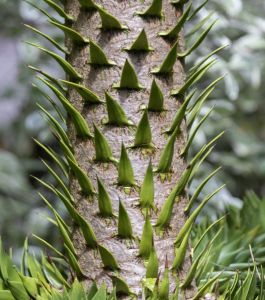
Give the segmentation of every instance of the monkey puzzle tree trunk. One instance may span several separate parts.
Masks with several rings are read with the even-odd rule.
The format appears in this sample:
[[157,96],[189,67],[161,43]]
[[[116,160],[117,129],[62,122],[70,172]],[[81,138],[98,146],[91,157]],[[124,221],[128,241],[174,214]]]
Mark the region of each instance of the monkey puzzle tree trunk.
[[[174,61],[176,54],[176,39],[168,39],[158,35],[161,31],[166,31],[176,24],[182,13],[182,6],[174,6],[168,1],[153,1],[119,1],[101,0],[96,3],[101,5],[94,10],[92,1],[65,0],[66,11],[75,18],[71,27],[89,39],[90,44],[86,46],[73,44],[67,39],[67,45],[71,51],[68,60],[83,77],[82,83],[98,95],[101,103],[85,103],[76,90],[70,87],[68,93],[69,100],[82,113],[90,127],[93,136],[84,140],[77,137],[70,120],[69,125],[70,139],[74,146],[75,156],[81,168],[87,172],[95,189],[94,195],[83,195],[75,178],[71,182],[71,188],[78,210],[83,217],[89,221],[95,233],[99,247],[88,248],[84,239],[76,229],[73,233],[73,238],[82,270],[86,276],[84,280],[89,286],[94,279],[100,286],[104,281],[110,288],[117,280],[115,276],[124,279],[133,293],[137,294],[139,298],[143,279],[146,275],[146,263],[155,250],[159,263],[160,283],[163,277],[165,266],[172,266],[175,254],[174,241],[185,220],[184,208],[187,203],[185,195],[178,197],[174,204],[172,214],[166,230],[160,230],[159,217],[166,199],[178,181],[186,166],[185,161],[178,155],[183,147],[186,136],[185,124],[181,124],[181,134],[165,134],[170,125],[182,99],[170,96],[172,89],[182,86],[185,78],[183,62],[177,59],[175,63],[168,61],[161,67],[171,49],[170,60]],[[181,269],[177,272],[170,271],[170,291],[173,292],[177,283],[176,276],[182,280],[190,265],[190,258],[186,257]],[[115,258],[120,270],[113,271],[113,264],[108,265],[102,257],[107,248]],[[161,162],[164,149],[173,135],[173,143]],[[178,47],[183,50],[183,38],[181,33],[178,38]],[[187,290],[186,300],[192,295],[192,287]],[[170,154],[174,143],[174,154],[170,164]],[[150,264],[155,264],[154,254]],[[149,217],[152,225],[152,233],[150,229]]]

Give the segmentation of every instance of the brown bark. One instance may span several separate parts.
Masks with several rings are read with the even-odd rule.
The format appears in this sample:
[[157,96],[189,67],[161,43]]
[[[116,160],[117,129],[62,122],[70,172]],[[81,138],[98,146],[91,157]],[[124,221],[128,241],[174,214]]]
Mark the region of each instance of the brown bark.
[[[68,59],[83,77],[83,84],[99,95],[104,101],[104,92],[107,91],[119,101],[129,118],[137,125],[142,115],[140,108],[142,104],[147,104],[149,96],[152,79],[156,79],[164,94],[166,111],[162,113],[148,113],[151,126],[155,150],[151,153],[140,148],[127,149],[134,171],[137,185],[141,186],[150,158],[154,167],[156,167],[168,137],[162,133],[169,127],[181,100],[170,97],[170,91],[182,85],[185,78],[185,74],[182,62],[176,61],[173,74],[166,76],[153,76],[150,71],[155,67],[159,66],[169,51],[172,44],[157,36],[159,32],[170,28],[175,25],[182,12],[167,1],[163,2],[163,10],[164,16],[161,20],[157,18],[144,19],[134,14],[138,11],[143,11],[150,5],[151,1],[121,0],[106,0],[96,1],[128,27],[130,31],[103,31],[98,28],[101,23],[99,15],[96,11],[92,12],[81,11],[78,0],[66,0],[66,9],[76,20],[73,24],[73,28],[80,32],[84,37],[89,37],[103,48],[109,59],[115,61],[117,66],[96,68],[88,64],[89,54],[89,46],[84,47],[74,46],[67,40],[67,46],[72,50]],[[76,158],[82,168],[86,170],[96,188],[96,174],[104,182],[112,198],[114,211],[118,215],[118,200],[122,199],[131,219],[135,240],[128,242],[117,237],[117,220],[100,218],[97,214],[98,208],[96,196],[92,199],[82,196],[77,182],[73,179],[71,183],[71,187],[79,212],[91,223],[99,242],[106,246],[115,256],[121,268],[120,275],[125,279],[132,290],[140,299],[141,281],[145,276],[145,269],[143,260],[138,257],[138,240],[141,236],[143,227],[144,219],[138,205],[139,199],[139,188],[132,188],[130,194],[126,194],[123,187],[117,186],[117,167],[111,163],[94,163],[95,151],[93,139],[83,140],[77,138],[70,123],[70,138],[74,146]],[[69,89],[69,100],[80,110],[92,129],[93,122],[99,126],[109,142],[115,158],[119,159],[122,140],[127,147],[134,143],[135,127],[126,127],[120,128],[112,126],[102,125],[102,119],[107,116],[105,105],[84,105],[83,100],[74,90]],[[162,236],[155,235],[155,246],[159,259],[161,275],[163,273],[166,257],[171,267],[174,255],[173,243],[179,230],[185,221],[185,216],[183,212],[186,202],[186,197],[182,197],[180,202],[175,205],[170,227]],[[104,282],[111,286],[110,276],[111,272],[103,269],[99,254],[94,250],[88,250],[82,237],[78,232],[74,232],[73,238],[78,254],[80,264],[87,277],[85,281],[89,286],[92,280],[96,280],[99,285]],[[159,211],[172,188],[177,182],[186,166],[185,161],[179,157],[179,152],[183,145],[186,138],[186,127],[183,123],[182,133],[175,141],[175,151],[170,178],[162,183],[159,174],[155,174],[155,204]],[[112,84],[119,82],[122,68],[127,57],[132,62],[138,75],[139,82],[143,85],[144,89],[137,91],[114,90]],[[122,50],[126,46],[130,46],[144,27],[153,52],[132,54]],[[186,257],[182,270],[178,275],[181,281],[190,265],[190,258]],[[171,277],[170,291],[175,289],[175,279]],[[157,219],[157,214],[153,212],[151,218],[153,226]],[[183,49],[183,38],[180,37],[180,49]],[[185,299],[190,298],[187,294]]]

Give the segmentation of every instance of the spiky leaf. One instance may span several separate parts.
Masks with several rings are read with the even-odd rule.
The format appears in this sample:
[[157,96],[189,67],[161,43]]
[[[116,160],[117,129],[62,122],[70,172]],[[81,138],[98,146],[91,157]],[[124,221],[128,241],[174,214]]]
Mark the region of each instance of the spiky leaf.
[[172,72],[173,70],[173,68],[177,59],[177,53],[178,41],[176,41],[171,48],[164,60],[160,66],[152,70],[152,73],[157,74],[168,74]]
[[120,185],[127,186],[131,186],[135,185],[134,174],[132,166],[125,147],[123,143],[122,144],[121,149],[121,153],[118,170],[118,184]]
[[73,29],[58,22],[52,21],[54,20],[49,20],[50,23],[55,26],[62,30],[66,35],[67,36],[76,44],[87,44],[89,43],[89,39],[85,38],[79,33]]
[[77,109],[66,99],[62,93],[47,81],[40,77],[36,77],[38,78],[48,86],[56,95],[67,111],[71,117],[73,121],[77,134],[78,135],[83,138],[91,137],[91,134],[88,126],[85,120]]
[[167,39],[171,40],[175,40],[177,39],[180,32],[188,17],[191,9],[192,4],[190,3],[189,5],[184,12],[180,18],[177,23],[171,30],[160,32],[159,35]]
[[159,112],[163,111],[164,99],[163,93],[162,92],[157,84],[156,80],[154,79],[151,86],[150,96],[149,97],[148,110],[151,111]]
[[146,216],[142,234],[139,247],[139,255],[146,259],[149,257],[153,247],[153,229],[148,214],[146,214]]
[[197,217],[198,215],[206,204],[210,201],[210,199],[220,191],[225,185],[223,185],[217,189],[212,193],[206,196],[199,206],[195,209],[186,221],[185,223],[178,234],[178,235],[175,241],[176,246],[178,247],[182,241],[185,236],[187,232],[190,228]]
[[104,217],[111,217],[113,216],[112,205],[110,197],[105,187],[102,182],[99,178],[97,178],[98,188],[98,204],[100,215],[102,215]]
[[56,41],[48,35],[40,31],[34,27],[27,24],[25,24],[25,26],[33,31],[39,35],[43,37],[53,44],[57,49],[65,53],[65,54],[69,54],[69,52],[66,48],[62,46]]
[[54,10],[63,18],[69,21],[73,21],[73,17],[66,13],[62,7],[60,6],[55,2],[51,0],[42,0],[44,1]]
[[94,125],[94,142],[95,140],[96,161],[103,162],[108,162],[115,161],[115,159],[113,157],[112,151],[104,135],[103,134],[95,124]]
[[176,128],[169,138],[165,147],[161,155],[158,166],[156,170],[156,172],[166,173],[170,171],[171,166],[174,153],[174,147],[177,135],[179,131],[179,129],[177,126]]
[[126,60],[122,71],[120,83],[113,86],[114,88],[123,89],[127,89],[138,90],[142,88],[138,81],[137,75],[133,66],[129,61],[127,58]]
[[209,32],[216,22],[215,20],[208,28],[203,31],[203,32],[194,43],[192,46],[185,51],[181,53],[178,53],[177,56],[180,57],[185,57],[195,50],[204,40],[208,34]]
[[190,234],[192,228],[190,228],[183,239],[180,245],[180,246],[175,249],[175,257],[173,263],[172,268],[178,270],[182,265],[185,258],[186,253],[187,251]]
[[95,191],[91,182],[91,181],[85,171],[81,169],[79,165],[70,158],[68,158],[68,161],[71,168],[75,176],[79,183],[83,194],[86,195],[91,195],[95,193]]
[[150,51],[154,50],[150,47],[149,46],[148,39],[146,33],[144,29],[142,29],[142,30],[133,43],[129,48],[125,48],[125,50],[134,52],[139,51]]
[[113,284],[113,285],[116,289],[116,293],[118,294],[129,295],[131,294],[131,292],[128,285],[121,277],[115,276],[111,276]]
[[94,104],[98,104],[102,103],[98,95],[97,95],[92,91],[83,85],[68,81],[64,80],[61,80],[61,82],[75,89],[78,93],[84,99],[85,103]]
[[110,251],[103,246],[102,245],[98,245],[98,247],[102,261],[103,264],[105,268],[112,270],[118,270],[119,268],[118,264],[116,260]]
[[146,278],[157,278],[158,274],[159,264],[157,255],[154,247],[153,247],[151,252],[149,258],[146,269]]
[[101,48],[101,47],[91,40],[90,41],[90,59],[89,63],[92,65],[105,66],[111,65],[115,65],[115,63],[114,62],[109,60],[104,52]]
[[215,59],[214,59],[208,63],[200,68],[196,71],[190,75],[184,84],[180,89],[174,89],[171,93],[172,96],[175,96],[184,95],[189,87],[197,82],[215,63]]
[[118,236],[122,238],[131,238],[133,237],[133,233],[131,224],[130,219],[126,210],[126,209],[121,201],[119,201],[119,207],[118,226]]
[[148,8],[143,12],[139,12],[138,14],[143,17],[156,17],[161,18],[162,16],[162,0],[153,0],[149,8]]
[[172,133],[173,132],[177,129],[177,132],[180,128],[181,122],[183,121],[185,114],[187,110],[187,107],[193,97],[195,93],[195,91],[193,91],[186,97],[184,102],[181,105],[175,115],[171,126],[170,127],[166,132],[168,133]]
[[93,2],[95,1],[89,0],[79,0],[79,2],[81,6],[82,9],[89,10],[93,10],[97,9],[97,5]]
[[110,96],[110,94],[106,92],[105,95],[106,99],[106,103],[108,116],[108,121],[107,123],[111,125],[121,126],[132,125],[132,122],[129,121],[123,109],[119,103],[114,98]]
[[147,110],[145,110],[139,123],[136,131],[134,145],[136,147],[142,147],[140,146],[147,147],[152,147],[152,134],[148,116],[148,114]]
[[68,74],[73,80],[80,81],[82,78],[82,76],[76,71],[72,65],[63,58],[54,52],[51,51],[45,48],[33,43],[29,42],[27,42],[28,44],[33,46],[52,57],[53,59],[57,61],[60,66],[62,67],[66,74]]
[[104,30],[114,30],[112,29],[118,30],[122,30],[127,29],[127,27],[121,24],[119,20],[108,12],[102,7],[99,5],[97,5],[97,9],[100,15],[102,24],[101,27]]
[[166,264],[163,276],[161,283],[159,287],[158,299],[161,300],[168,300],[169,298],[169,271],[167,266]]
[[150,208],[154,206],[154,185],[153,170],[151,161],[150,161],[145,175],[143,183],[141,188],[140,195],[140,204],[142,208]]

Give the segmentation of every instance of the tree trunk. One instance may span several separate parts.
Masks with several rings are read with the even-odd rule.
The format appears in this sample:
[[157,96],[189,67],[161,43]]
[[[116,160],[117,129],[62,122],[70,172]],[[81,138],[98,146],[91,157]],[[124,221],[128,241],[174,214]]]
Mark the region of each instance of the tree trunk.
[[[123,203],[128,213],[133,229],[133,239],[125,239],[117,236],[118,230],[118,219],[99,216],[99,212],[97,195],[91,196],[83,196],[77,181],[73,178],[71,182],[71,189],[79,212],[89,221],[93,228],[98,242],[109,250],[115,257],[120,267],[119,276],[125,280],[133,292],[141,299],[141,280],[145,278],[146,270],[144,259],[139,256],[139,242],[142,235],[145,216],[139,205],[140,191],[150,160],[155,170],[158,165],[162,152],[168,140],[169,136],[164,133],[170,126],[182,99],[170,97],[170,92],[183,84],[185,77],[183,61],[177,60],[172,73],[164,75],[159,75],[151,73],[154,68],[160,66],[174,43],[159,37],[158,33],[169,29],[176,24],[183,11],[179,6],[174,6],[168,1],[163,1],[163,18],[138,16],[135,12],[144,12],[150,5],[152,1],[120,0],[106,0],[96,1],[107,11],[118,19],[129,30],[100,30],[101,19],[98,11],[87,11],[80,9],[79,0],[66,0],[66,11],[74,17],[73,28],[99,45],[104,51],[108,58],[117,64],[112,66],[96,66],[89,64],[89,46],[75,46],[67,39],[67,45],[72,52],[67,59],[83,77],[83,84],[97,94],[105,102],[105,91],[120,103],[129,120],[136,126],[124,126],[120,127],[105,124],[107,113],[105,103],[95,105],[85,104],[83,100],[75,90],[69,87],[68,96],[69,100],[84,116],[92,132],[93,123],[101,130],[109,144],[115,159],[119,162],[121,153],[121,146],[124,142],[133,169],[136,185],[129,188],[118,184],[118,165],[114,162],[95,162],[95,145],[92,137],[85,140],[77,138],[72,125],[69,121],[69,135],[74,147],[76,159],[80,165],[87,173],[97,191],[97,177],[103,182],[111,197],[114,214],[118,217],[119,205],[119,200]],[[170,192],[176,184],[186,167],[186,163],[179,155],[186,139],[186,126],[181,124],[181,134],[176,137],[174,154],[170,173],[164,174],[154,173],[155,201],[155,209],[149,211],[154,234],[154,245],[159,261],[160,281],[164,273],[165,265],[172,266],[174,255],[174,241],[185,220],[184,208],[188,201],[184,194],[179,201],[175,203],[169,227],[161,234],[154,228],[161,208]],[[104,269],[98,250],[88,249],[82,236],[74,229],[73,238],[78,255],[79,262],[86,276],[84,280],[88,287],[94,279],[100,286],[104,281],[111,290],[111,276],[114,272]],[[164,96],[164,112],[147,111],[151,129],[153,147],[129,147],[134,145],[136,129],[144,113],[143,107],[148,105],[152,80],[155,79]],[[127,58],[134,67],[139,81],[143,88],[138,90],[116,89],[112,86],[120,82],[123,67]],[[143,28],[154,51],[144,52],[125,51],[124,48],[131,46]],[[190,258],[186,257],[181,270],[177,275],[182,281],[190,265]],[[176,277],[171,271],[170,280],[170,291],[173,292],[176,286]],[[182,33],[179,39],[179,49],[183,51],[184,45]],[[189,289],[184,299],[189,299],[192,293],[193,288]]]

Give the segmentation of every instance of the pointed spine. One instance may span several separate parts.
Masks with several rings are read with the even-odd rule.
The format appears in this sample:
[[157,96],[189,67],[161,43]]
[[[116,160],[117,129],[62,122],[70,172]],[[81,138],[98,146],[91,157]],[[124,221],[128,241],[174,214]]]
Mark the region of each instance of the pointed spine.
[[148,116],[148,114],[147,110],[145,110],[140,121],[136,131],[134,145],[136,147],[142,147],[140,146],[147,147],[151,147],[152,145],[152,134]]
[[103,134],[95,124],[94,125],[94,135],[95,149],[96,155],[95,160],[99,162],[113,162],[115,159],[113,157],[112,151],[107,140]]
[[164,110],[163,106],[164,104],[164,97],[162,92],[157,83],[155,79],[154,79],[152,83],[151,88],[149,100],[148,107],[148,111],[160,112]]
[[153,170],[151,161],[150,161],[145,175],[143,183],[141,188],[140,195],[140,206],[143,208],[153,208],[154,206],[154,185]]
[[107,124],[119,126],[127,126],[132,125],[132,122],[128,120],[126,114],[121,106],[118,102],[117,100],[116,100],[112,97],[106,92],[105,91],[106,104],[108,116],[108,119]]
[[118,226],[118,236],[121,238],[127,239],[131,239],[133,236],[132,226],[127,212],[126,209],[121,201],[119,201],[119,207]]
[[115,88],[121,89],[138,90],[142,88],[143,87],[139,84],[136,72],[133,66],[129,61],[127,58],[126,60],[122,71],[120,83],[113,86]]
[[118,174],[118,184],[124,186],[131,186],[135,185],[134,174],[132,166],[130,161],[125,147],[123,143],[122,142],[121,150],[121,154],[119,163]]
[[98,203],[100,215],[104,217],[111,217],[113,216],[112,205],[110,197],[105,187],[102,182],[99,178],[97,178],[98,188]]

